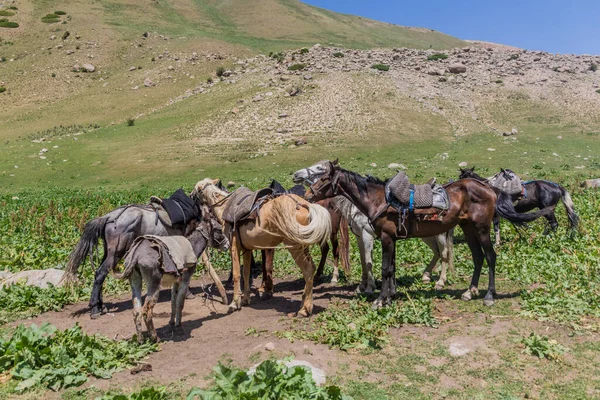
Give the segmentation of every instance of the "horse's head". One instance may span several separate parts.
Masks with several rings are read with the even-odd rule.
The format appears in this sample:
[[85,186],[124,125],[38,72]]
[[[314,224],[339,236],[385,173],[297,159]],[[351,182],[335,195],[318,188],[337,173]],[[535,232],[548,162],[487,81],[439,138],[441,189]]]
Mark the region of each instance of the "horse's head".
[[305,198],[310,201],[314,202],[329,198],[336,196],[337,174],[340,168],[337,159],[334,161],[322,161],[310,167],[297,171],[294,175],[294,182],[298,183],[301,182],[310,186],[306,193]]
[[472,168],[464,168],[466,169],[460,168],[460,172],[459,179],[461,179],[474,178],[475,176],[475,171],[474,173],[475,167],[474,165]]
[[[332,163],[327,160],[323,160],[309,167],[299,170],[295,172],[292,179],[295,184],[303,184],[308,186],[312,185],[315,181],[324,175],[327,171],[327,166]],[[332,164],[337,165],[338,160],[336,159]]]
[[501,172],[504,178],[509,181],[515,179],[516,175],[512,170],[508,169],[501,168]]
[[214,204],[220,200],[220,197],[226,196],[228,194],[222,189],[220,189],[220,179],[215,179],[206,178],[198,182],[197,182],[190,196],[195,199],[202,204],[208,204],[209,206]]

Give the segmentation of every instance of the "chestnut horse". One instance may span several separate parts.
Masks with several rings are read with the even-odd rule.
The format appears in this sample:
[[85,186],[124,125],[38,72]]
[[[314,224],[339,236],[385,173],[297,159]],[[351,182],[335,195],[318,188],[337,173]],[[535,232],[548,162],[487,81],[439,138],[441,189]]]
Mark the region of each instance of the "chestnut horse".
[[496,256],[490,236],[492,220],[496,212],[502,217],[518,225],[532,221],[553,211],[553,207],[526,214],[518,214],[514,209],[510,196],[502,192],[497,193],[490,187],[476,180],[470,179],[461,180],[445,185],[449,200],[450,206],[440,221],[422,221],[412,220],[408,222],[411,226],[408,236],[398,237],[399,212],[387,203],[385,192],[386,183],[374,177],[364,177],[356,173],[342,169],[336,162],[322,161],[322,173],[318,176],[313,176],[313,184],[309,187],[310,193],[307,197],[312,202],[341,195],[347,198],[364,214],[368,217],[382,244],[382,287],[380,297],[374,302],[374,307],[380,307],[390,303],[396,292],[395,281],[395,242],[400,239],[435,236],[448,231],[458,225],[462,228],[471,251],[475,268],[469,290],[462,294],[463,301],[478,295],[478,285],[484,258],[487,262],[489,269],[489,281],[488,290],[484,298],[484,305],[492,306],[496,294],[495,279]]

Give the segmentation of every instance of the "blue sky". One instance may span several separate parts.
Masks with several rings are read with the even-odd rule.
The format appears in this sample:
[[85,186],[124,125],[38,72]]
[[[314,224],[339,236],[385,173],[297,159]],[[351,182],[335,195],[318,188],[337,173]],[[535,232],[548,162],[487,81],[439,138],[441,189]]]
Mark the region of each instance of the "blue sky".
[[363,16],[381,21],[402,25],[426,27],[437,30],[462,39],[484,40],[534,50],[542,50],[554,53],[596,54],[600,56],[600,0],[502,0],[460,0],[456,1],[442,0],[412,1],[390,0],[303,0],[305,3],[343,13]]

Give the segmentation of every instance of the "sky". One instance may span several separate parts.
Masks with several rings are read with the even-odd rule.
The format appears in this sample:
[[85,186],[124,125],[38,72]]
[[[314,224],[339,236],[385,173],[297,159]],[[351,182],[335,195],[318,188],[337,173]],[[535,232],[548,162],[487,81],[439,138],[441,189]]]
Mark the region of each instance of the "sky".
[[488,41],[533,50],[539,50],[555,53],[591,54],[600,55],[600,0],[457,0],[453,1],[445,0],[410,1],[392,0],[301,0],[305,3],[342,13],[357,15],[385,22],[408,26],[427,27],[463,39]]

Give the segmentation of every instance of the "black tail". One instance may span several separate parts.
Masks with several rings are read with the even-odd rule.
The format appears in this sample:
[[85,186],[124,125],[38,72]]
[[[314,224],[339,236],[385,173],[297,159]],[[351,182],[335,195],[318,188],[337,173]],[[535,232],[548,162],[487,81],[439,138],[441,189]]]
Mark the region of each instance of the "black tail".
[[523,226],[530,222],[554,212],[554,207],[548,207],[534,212],[524,213],[519,213],[515,210],[511,196],[503,191],[496,190],[497,195],[496,210],[499,216],[509,221],[517,226]]
[[65,270],[65,274],[62,279],[66,284],[74,284],[77,280],[77,274],[79,266],[84,262],[86,257],[90,255],[93,269],[92,251],[97,247],[99,239],[104,237],[104,231],[108,216],[104,216],[90,221],[85,225],[83,233],[79,241],[70,256]]
[[569,219],[570,227],[573,231],[577,230],[579,221],[579,217],[576,213],[574,209],[574,205],[570,195],[566,189],[561,186],[560,188],[562,193],[562,197],[561,198]]

